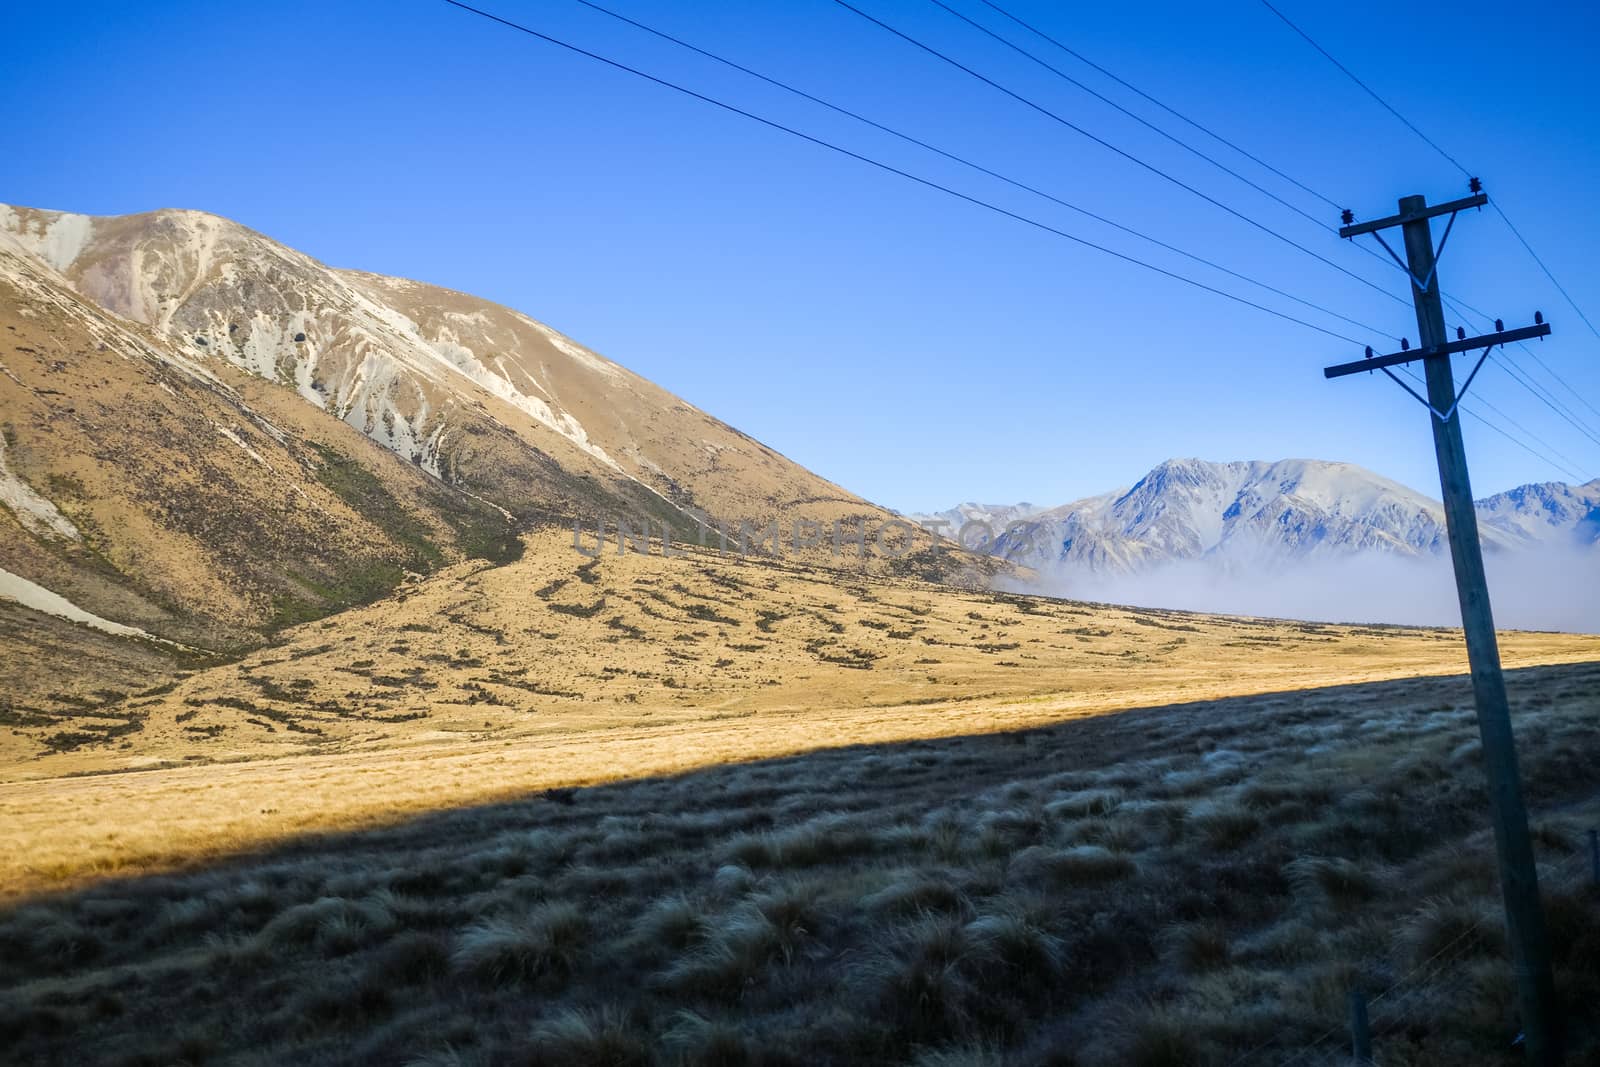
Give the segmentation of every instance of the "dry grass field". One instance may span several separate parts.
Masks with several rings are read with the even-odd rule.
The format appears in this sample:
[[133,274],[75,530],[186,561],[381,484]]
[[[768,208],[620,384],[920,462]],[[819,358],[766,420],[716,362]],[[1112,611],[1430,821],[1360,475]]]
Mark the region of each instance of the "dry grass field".
[[[1337,683],[1464,671],[1467,662],[1457,631],[1328,625],[1120,608],[954,588],[909,577],[843,573],[836,567],[693,550],[682,556],[607,553],[594,561],[573,550],[571,529],[530,535],[523,558],[501,566],[465,562],[405,585],[392,597],[294,628],[235,663],[183,673],[139,690],[15,701],[11,729],[0,733],[0,780],[258,758],[570,736],[619,730],[695,730],[727,718],[844,717],[861,724],[817,744],[918,736],[921,730],[876,737],[874,721],[947,721],[953,733],[1048,721],[1063,714]],[[1508,666],[1600,658],[1600,637],[1513,633],[1504,638]],[[752,738],[745,756],[769,755],[760,742]]]
[[[466,563],[404,587],[397,596],[286,632],[281,641],[230,664],[174,675],[149,688],[50,705],[17,701],[11,730],[0,735],[0,896],[54,888],[115,872],[138,872],[203,861],[301,832],[371,826],[424,811],[525,795],[530,791],[668,773],[830,747],[1012,730],[1124,709],[1393,678],[1460,673],[1466,664],[1458,632],[1326,625],[1127,609],[947,588],[907,578],[861,576],[841,582],[838,572],[795,562],[748,560],[703,551],[678,557],[607,554],[593,561],[572,550],[569,531],[534,536],[522,560],[496,568]],[[1508,666],[1600,660],[1600,638],[1557,634],[1507,634],[1503,647]]]
[[[360,832],[308,835],[185,872],[112,879],[17,905],[0,917],[0,1040],[16,1063],[771,1064],[894,1063],[944,1065],[1342,1063],[1346,991],[1369,990],[1382,1064],[1518,1063],[1469,686],[1459,677],[1367,683],[1124,711],[1029,730],[849,747],[605,784],[420,816]],[[1587,884],[1583,831],[1600,819],[1600,664],[1520,669],[1510,679],[1562,993],[1579,1047],[1595,1063],[1594,1003],[1600,1002],[1600,893]]]
[[[709,552],[584,559],[564,533],[534,534],[522,559],[496,568],[464,563],[407,584],[392,598],[298,627],[238,661],[170,674],[140,691],[22,707],[0,749],[0,1040],[7,1062],[525,1064],[1215,1064],[1337,1061],[1347,990],[1369,990],[1384,1064],[1516,1063],[1515,1029],[1460,633],[1200,616],[1028,598]],[[1563,989],[1584,1048],[1600,987],[1600,899],[1584,882],[1584,831],[1600,822],[1600,638],[1508,633],[1503,641]]]

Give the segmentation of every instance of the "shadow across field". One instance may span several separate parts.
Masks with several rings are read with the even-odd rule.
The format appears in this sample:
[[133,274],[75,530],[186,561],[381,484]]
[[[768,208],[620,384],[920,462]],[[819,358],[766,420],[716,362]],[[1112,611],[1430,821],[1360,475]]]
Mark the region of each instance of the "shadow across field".
[[[853,747],[587,788],[425,816],[379,830],[307,837],[191,872],[116,880],[0,913],[0,1039],[13,1062],[551,1064],[1226,1064],[1257,1047],[1266,1063],[1339,1027],[1348,988],[1383,989],[1404,978],[1406,995],[1374,1015],[1386,1063],[1516,1062],[1513,1012],[1468,680],[1424,678],[1141,709],[1015,733]],[[1562,989],[1575,1019],[1600,997],[1600,895],[1568,876],[1600,811],[1600,663],[1516,670],[1510,681]]]

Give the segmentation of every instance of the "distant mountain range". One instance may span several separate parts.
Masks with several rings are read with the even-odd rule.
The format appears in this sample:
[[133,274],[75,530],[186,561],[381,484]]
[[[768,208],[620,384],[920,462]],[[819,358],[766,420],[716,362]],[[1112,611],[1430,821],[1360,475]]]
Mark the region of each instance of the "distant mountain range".
[[[1438,501],[1353,464],[1301,459],[1224,463],[1175,458],[1157,466],[1132,486],[1054,507],[963,504],[945,511],[911,517],[946,522],[953,536],[968,521],[984,522],[998,535],[987,551],[1043,572],[1066,568],[1087,573],[1134,574],[1179,561],[1214,561],[1220,566],[1257,566],[1378,554],[1395,558],[1427,558],[1443,553],[1447,546],[1443,512]],[[1551,483],[1525,485],[1477,502],[1482,539],[1490,554],[1539,547],[1594,549],[1600,544],[1600,478],[1582,485]],[[981,528],[973,527],[968,538],[980,537]]]

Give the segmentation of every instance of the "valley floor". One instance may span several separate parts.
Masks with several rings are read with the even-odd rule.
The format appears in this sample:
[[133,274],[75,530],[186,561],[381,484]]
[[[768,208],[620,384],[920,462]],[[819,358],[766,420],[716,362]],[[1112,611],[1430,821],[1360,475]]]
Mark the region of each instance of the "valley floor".
[[[13,1062],[544,1064],[1271,1064],[1308,1050],[1332,1063],[1350,988],[1369,991],[1385,1064],[1515,1063],[1515,1031],[1472,705],[1459,632],[1186,615],[982,592],[711,553],[586,559],[547,532],[516,563],[451,567],[377,603],[287,631],[277,643],[228,663],[163,667],[162,653],[58,620],[52,666],[142,680],[143,689],[59,691],[37,674],[8,706],[0,789],[0,1040]],[[1509,632],[1502,638],[1563,992],[1584,1047],[1600,989],[1600,896],[1585,882],[1585,831],[1600,822],[1600,637]],[[0,643],[27,637],[27,618],[0,625]]]
[[[429,814],[358,832],[309,835],[177,873],[114,877],[0,912],[0,1038],[15,1063],[775,1064],[1131,1065],[1343,1062],[1347,992],[1366,989],[1383,1064],[1520,1063],[1469,684],[1436,676],[1208,700],[1091,716],[1031,730],[870,744],[624,781]],[[367,754],[8,785],[7,808],[31,792],[27,839],[7,842],[8,854],[48,841],[50,809],[60,826],[97,826],[107,855],[145,820],[175,819],[173,849],[231,802],[239,814],[299,797],[289,821],[353,795],[402,796],[447,796],[538,781],[527,742],[492,754]],[[1589,884],[1584,831],[1600,822],[1600,663],[1518,669],[1509,677],[1560,985],[1577,1048],[1597,1052],[1593,1005],[1600,1001],[1600,890]],[[602,779],[608,754],[637,769],[650,761],[622,755],[646,737],[600,739],[587,776]],[[826,744],[849,735],[796,722],[791,743]],[[732,755],[710,730],[705,757]]]

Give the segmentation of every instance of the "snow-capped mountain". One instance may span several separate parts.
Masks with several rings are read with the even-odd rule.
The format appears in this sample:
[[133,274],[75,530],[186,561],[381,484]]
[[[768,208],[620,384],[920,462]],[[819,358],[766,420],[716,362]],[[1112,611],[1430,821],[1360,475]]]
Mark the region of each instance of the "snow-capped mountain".
[[923,523],[951,537],[969,523],[978,523],[998,531],[1015,522],[1026,520],[1046,510],[1044,506],[1024,502],[1012,505],[997,505],[965,502],[943,511],[910,516],[916,521]]
[[[1041,571],[1065,567],[1093,572],[1134,573],[1176,561],[1212,560],[1223,566],[1254,566],[1275,561],[1327,559],[1373,553],[1402,558],[1431,557],[1447,547],[1443,508],[1429,497],[1353,464],[1301,459],[1222,463],[1176,458],[1159,465],[1130,487],[1042,511],[1031,506],[978,508],[969,505],[917,519],[987,523],[997,537],[988,551]],[[1490,552],[1550,543],[1594,544],[1600,540],[1600,482],[1574,487],[1556,483],[1521,487],[1478,502],[1482,539]]]
[[1525,485],[1478,501],[1476,505],[1480,523],[1531,544],[1560,544],[1590,546],[1600,543],[1600,477],[1582,485],[1572,486],[1562,483],[1541,483]]

